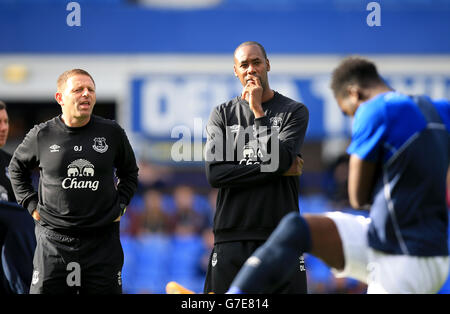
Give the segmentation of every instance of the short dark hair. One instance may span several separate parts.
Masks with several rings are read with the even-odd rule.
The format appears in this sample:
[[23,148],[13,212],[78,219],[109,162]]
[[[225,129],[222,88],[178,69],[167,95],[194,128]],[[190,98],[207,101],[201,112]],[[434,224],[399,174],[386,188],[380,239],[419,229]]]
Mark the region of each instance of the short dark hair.
[[0,110],[6,110],[7,108],[6,104],[2,101],[0,99]]
[[91,79],[95,87],[95,82],[92,76],[86,71],[82,69],[74,69],[63,72],[58,78],[57,81],[57,90],[60,91],[61,91],[62,87],[66,84],[67,80],[71,77],[79,74],[88,76]]
[[331,84],[331,88],[335,96],[343,97],[347,96],[347,91],[346,87],[351,84],[356,84],[362,88],[366,88],[380,83],[384,84],[383,80],[379,74],[374,63],[366,59],[359,56],[351,56],[342,60],[341,62],[332,73]]
[[235,50],[233,56],[235,56],[238,49],[239,49],[245,46],[254,45],[258,46],[261,50],[265,59],[267,59],[267,55],[264,47],[259,43],[255,41],[248,41],[241,43]]

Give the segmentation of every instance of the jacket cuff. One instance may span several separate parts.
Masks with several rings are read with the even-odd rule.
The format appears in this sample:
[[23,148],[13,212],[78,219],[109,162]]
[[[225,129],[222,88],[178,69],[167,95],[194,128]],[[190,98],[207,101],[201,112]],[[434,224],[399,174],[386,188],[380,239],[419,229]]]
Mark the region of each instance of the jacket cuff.
[[123,195],[120,195],[119,198],[120,215],[121,216],[125,215],[126,210],[127,205],[128,207],[129,201],[127,201]]
[[270,126],[270,121],[268,117],[266,116],[262,116],[264,117],[257,118],[254,120],[255,124],[256,127],[265,126]]
[[30,214],[31,215],[33,211],[37,209],[38,201],[38,199],[34,197],[31,197],[29,201],[27,202],[26,207],[28,211]]

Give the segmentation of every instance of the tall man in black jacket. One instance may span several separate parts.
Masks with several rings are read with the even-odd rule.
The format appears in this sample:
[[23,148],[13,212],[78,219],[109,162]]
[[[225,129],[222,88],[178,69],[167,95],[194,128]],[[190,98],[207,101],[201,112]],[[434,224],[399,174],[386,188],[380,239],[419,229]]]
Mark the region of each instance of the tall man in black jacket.
[[[123,254],[119,234],[119,220],[137,187],[138,169],[133,151],[124,130],[114,121],[101,118],[92,114],[96,100],[95,83],[89,72],[79,69],[65,71],[58,79],[55,99],[61,106],[62,114],[46,122],[35,126],[26,136],[16,150],[10,163],[9,170],[12,184],[18,203],[27,209],[35,220],[37,245],[34,257],[34,269],[29,293],[121,293],[121,271],[123,264]],[[36,168],[40,171],[39,189],[37,193],[32,185],[31,172]]]
[[[215,244],[211,256],[205,284],[204,292],[225,293],[240,268],[249,256],[266,240],[282,218],[289,212],[299,211],[299,176],[302,170],[303,160],[299,157],[308,124],[309,114],[305,105],[288,98],[269,88],[268,75],[270,64],[263,46],[256,42],[244,42],[236,48],[234,55],[234,72],[243,86],[242,94],[227,102],[218,106],[212,111],[207,127],[206,162],[206,175],[211,186],[219,189],[214,225]],[[305,268],[303,257],[299,255],[296,275],[278,287],[274,287],[274,293],[307,293]]]

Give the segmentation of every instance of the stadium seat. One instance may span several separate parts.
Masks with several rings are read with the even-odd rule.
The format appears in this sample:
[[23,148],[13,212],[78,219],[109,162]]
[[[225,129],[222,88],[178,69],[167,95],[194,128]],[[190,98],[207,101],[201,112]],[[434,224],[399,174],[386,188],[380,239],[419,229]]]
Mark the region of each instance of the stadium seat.
[[167,282],[167,277],[168,271],[167,267],[169,258],[170,257],[169,253],[171,249],[170,242],[170,238],[166,236],[158,234],[147,234],[139,237],[137,242],[138,244],[138,252],[136,262],[136,271],[135,276],[136,280],[133,288],[139,293],[165,293],[165,285]]
[[196,235],[191,235],[189,236],[173,236],[172,241],[170,259],[168,262],[170,271],[170,280],[178,282],[187,288],[196,292],[201,292],[203,288],[204,276],[200,270],[200,262],[205,250],[202,240],[202,238]]
[[124,254],[124,263],[122,271],[122,281],[123,293],[132,294],[137,292],[134,286],[136,279],[136,268],[137,264],[138,244],[136,239],[128,235],[123,235],[122,233],[121,238],[121,242]]

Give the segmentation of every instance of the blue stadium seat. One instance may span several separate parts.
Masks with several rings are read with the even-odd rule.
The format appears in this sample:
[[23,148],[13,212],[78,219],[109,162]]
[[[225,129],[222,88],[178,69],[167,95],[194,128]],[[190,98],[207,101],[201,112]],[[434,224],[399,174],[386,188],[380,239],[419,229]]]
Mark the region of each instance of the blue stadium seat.
[[202,238],[196,235],[191,235],[189,236],[175,236],[172,238],[170,258],[168,262],[170,270],[170,280],[176,281],[182,284],[189,289],[199,292],[203,291],[204,276],[200,270],[200,265],[201,259],[205,252],[205,248],[203,244]]
[[313,195],[309,196],[301,196],[299,200],[299,205],[301,214],[302,213],[321,213],[332,210],[329,205],[327,200],[324,196],[320,195]]
[[211,210],[210,205],[207,199],[203,196],[199,195],[195,195],[194,198],[194,202],[193,206],[195,211],[203,215],[209,216],[210,214],[211,216]]
[[175,213],[176,209],[176,207],[174,199],[172,195],[164,194],[162,197],[162,207],[165,213],[170,214],[171,214]]
[[165,285],[167,282],[169,254],[171,249],[170,238],[166,236],[158,234],[149,234],[138,237],[138,252],[136,262],[136,268],[134,288],[138,293],[165,293]]
[[137,291],[135,288],[134,284],[136,280],[136,270],[137,264],[138,244],[135,238],[128,235],[123,235],[122,233],[121,238],[121,242],[124,254],[124,263],[122,271],[122,281],[123,293],[130,294],[136,293]]

